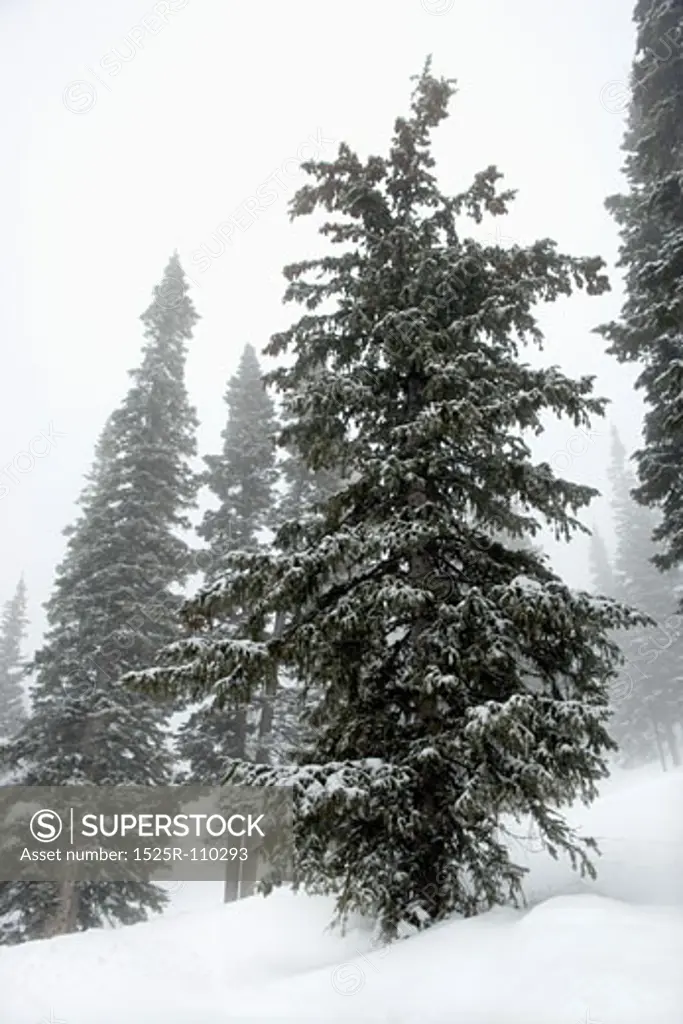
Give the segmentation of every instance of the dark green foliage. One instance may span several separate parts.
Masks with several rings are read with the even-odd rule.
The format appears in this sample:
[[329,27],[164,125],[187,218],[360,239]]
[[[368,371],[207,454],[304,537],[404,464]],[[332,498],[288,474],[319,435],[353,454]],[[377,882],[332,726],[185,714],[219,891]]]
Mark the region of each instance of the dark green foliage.
[[[276,501],[275,488],[277,478],[275,442],[277,427],[273,402],[264,387],[261,370],[254,347],[246,345],[237,372],[228,383],[225,398],[228,414],[226,425],[222,433],[223,447],[220,455],[206,456],[207,471],[204,480],[219,503],[217,508],[206,511],[197,533],[208,543],[207,555],[211,567],[206,577],[209,584],[225,572],[229,556],[236,551],[255,551],[263,546],[266,531],[272,526]],[[211,699],[194,710],[179,732],[178,747],[181,758],[187,763],[187,777],[201,783],[219,783],[233,758],[254,757],[263,709],[231,701],[219,709]],[[215,635],[230,637],[244,617],[244,610],[236,607],[228,622],[222,622]]]
[[24,673],[25,665],[22,656],[22,647],[25,637],[27,625],[26,610],[27,599],[25,583],[22,577],[18,584],[13,598],[5,604],[0,625],[0,743],[13,737],[26,719],[21,681]]
[[610,556],[603,539],[597,528],[593,528],[591,536],[589,558],[589,566],[591,575],[596,592],[600,595],[616,598],[618,590],[611,562]]
[[637,40],[632,76],[633,96],[623,148],[626,154],[624,169],[628,184],[627,194],[609,197],[606,204],[619,226],[621,237],[619,266],[625,270],[626,299],[619,321],[602,326],[598,331],[609,341],[609,350],[620,362],[638,362],[641,368],[636,387],[642,392],[647,406],[642,447],[635,455],[638,472],[637,500],[663,511],[655,533],[656,540],[663,542],[655,562],[663,569],[683,562],[683,336],[680,329],[683,317],[683,0],[639,0],[635,8]]
[[[165,653],[156,669],[131,675],[127,682],[166,692],[255,694],[278,665],[318,695],[308,708],[306,742],[294,767],[236,764],[230,778],[249,784],[291,784],[297,793],[297,882],[313,892],[335,892],[339,917],[356,910],[374,915],[388,937],[407,924],[421,929],[458,911],[469,914],[520,894],[524,870],[512,862],[497,830],[501,814],[530,815],[548,845],[588,871],[587,843],[577,838],[555,808],[578,797],[589,801],[606,772],[608,689],[618,655],[608,631],[637,621],[627,608],[568,589],[534,549],[491,540],[495,534],[530,540],[544,520],[563,539],[581,528],[576,515],[596,492],[554,476],[549,464],[535,464],[521,433],[538,431],[549,410],[585,427],[606,403],[592,395],[592,378],[571,380],[554,367],[536,370],[519,358],[522,347],[543,342],[534,307],[582,288],[595,296],[608,288],[600,259],[563,256],[547,238],[527,248],[483,245],[465,234],[467,220],[504,215],[514,193],[498,190],[499,171],[488,167],[460,196],[443,196],[434,177],[431,132],[445,119],[453,86],[426,67],[416,85],[409,117],[397,119],[389,155],[362,160],[345,144],[334,161],[305,164],[311,180],[293,199],[292,216],[328,213],[322,232],[338,251],[286,268],[286,299],[304,307],[303,317],[272,339],[267,354],[294,358],[269,376],[282,395],[288,418],[280,442],[297,450],[311,472],[339,473],[343,483],[315,516],[283,524],[271,551],[233,555],[226,577],[188,603],[184,618],[196,635]],[[228,620],[236,606],[249,614],[234,637],[210,643],[212,623]],[[264,642],[264,624],[281,615],[283,632]]]
[[[33,664],[36,675],[32,690],[32,714],[11,745],[7,757],[12,782],[27,785],[160,785],[170,781],[172,765],[168,734],[169,706],[145,694],[121,687],[117,681],[125,672],[150,662],[160,647],[182,636],[176,613],[181,602],[176,589],[184,583],[192,564],[187,545],[177,535],[190,526],[187,514],[195,504],[197,484],[188,462],[195,453],[195,414],[188,401],[184,380],[186,346],[197,318],[179,260],[173,255],[148,310],[141,316],[146,341],[141,366],[130,374],[133,383],[121,406],[110,416],[98,444],[94,466],[79,502],[80,516],[65,532],[69,541],[47,606],[48,632]],[[68,892],[69,910],[57,930],[82,930],[108,920],[131,924],[163,906],[166,897],[156,885],[133,881],[124,883],[78,884]],[[44,936],[48,917],[65,902],[58,885],[0,883],[0,919],[19,912],[5,941]]]
[[614,430],[609,474],[616,543],[613,568],[606,552],[595,537],[593,541],[593,572],[596,589],[638,609],[653,619],[657,626],[641,627],[618,639],[627,659],[613,692],[613,714],[612,728],[627,764],[637,765],[661,756],[662,748],[667,749],[674,764],[679,762],[676,728],[683,719],[683,621],[675,614],[677,603],[676,589],[681,583],[681,573],[677,571],[660,572],[652,563],[658,549],[652,538],[659,520],[656,511],[636,503],[632,497],[635,481],[623,444]]
[[218,508],[206,512],[198,533],[209,545],[213,578],[222,573],[221,556],[226,560],[233,550],[255,550],[263,540],[263,531],[271,528],[275,501],[274,490],[277,481],[276,456],[276,440],[277,426],[273,401],[265,389],[262,371],[254,348],[248,344],[243,352],[237,373],[229,381],[224,400],[228,411],[227,423],[222,433],[223,447],[221,455],[206,456],[207,471],[204,480],[219,503]]

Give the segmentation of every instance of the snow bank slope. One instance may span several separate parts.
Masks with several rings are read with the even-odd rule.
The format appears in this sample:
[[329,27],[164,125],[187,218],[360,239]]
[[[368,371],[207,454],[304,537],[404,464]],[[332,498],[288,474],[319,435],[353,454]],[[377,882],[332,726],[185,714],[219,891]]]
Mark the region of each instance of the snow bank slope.
[[281,892],[265,900],[256,898],[226,907],[220,905],[220,885],[187,884],[175,894],[173,909],[162,919],[130,928],[86,933],[0,951],[0,1024],[225,1024],[259,1020],[265,1024],[285,1021],[486,1024],[680,1024],[683,1001],[683,900],[681,894],[683,827],[683,773],[665,775],[642,774],[623,788],[612,784],[592,810],[573,810],[573,821],[603,838],[603,869],[592,891],[576,892],[576,877],[539,853],[530,853],[532,909],[526,912],[499,910],[470,921],[454,920],[392,947],[373,950],[367,933],[357,929],[344,937],[324,931],[330,915],[330,902]]

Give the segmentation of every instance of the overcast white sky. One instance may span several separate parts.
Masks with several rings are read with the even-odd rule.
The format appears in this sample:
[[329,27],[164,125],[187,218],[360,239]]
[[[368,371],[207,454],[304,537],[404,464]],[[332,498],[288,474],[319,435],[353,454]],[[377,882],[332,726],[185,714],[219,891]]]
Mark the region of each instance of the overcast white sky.
[[[475,172],[494,162],[519,194],[513,213],[501,227],[502,236],[522,243],[549,236],[574,255],[600,254],[613,266],[618,238],[602,200],[619,186],[625,87],[634,42],[629,1],[579,0],[564,5],[535,0],[349,0],[341,5],[308,0],[238,4],[225,0],[60,0],[0,0],[0,68],[4,186],[0,192],[4,244],[2,252],[0,470],[29,448],[44,452],[39,433],[59,432],[50,454],[0,474],[0,601],[9,598],[23,569],[29,589],[32,646],[45,626],[42,608],[64,548],[61,530],[71,519],[98,432],[127,389],[126,371],[137,363],[142,339],[139,320],[172,250],[178,247],[201,318],[189,357],[188,382],[201,419],[201,452],[216,450],[224,414],[221,394],[246,342],[261,349],[272,332],[290,322],[294,311],[281,305],[283,264],[307,256],[318,242],[307,224],[289,225],[286,202],[303,180],[295,161],[313,154],[301,145],[313,139],[325,157],[344,139],[361,152],[384,152],[396,116],[407,111],[412,76],[432,52],[435,71],[458,79],[460,89],[437,143],[441,184],[448,193],[465,187]],[[591,328],[619,312],[619,278],[612,273],[613,293],[600,299],[572,298],[542,316],[549,340],[546,358],[573,375],[596,373],[599,391],[614,400],[610,415],[630,449],[638,444],[641,408],[631,386],[634,374],[607,357]],[[604,489],[608,426],[597,424],[600,435],[585,443],[568,424],[555,424],[538,444],[538,453],[575,478]],[[247,226],[244,216],[221,256],[213,233],[268,179],[274,180],[278,199]],[[585,543],[551,549],[557,569],[573,584],[587,584]],[[217,255],[209,261],[197,259],[204,243]],[[604,523],[604,505],[594,513]]]

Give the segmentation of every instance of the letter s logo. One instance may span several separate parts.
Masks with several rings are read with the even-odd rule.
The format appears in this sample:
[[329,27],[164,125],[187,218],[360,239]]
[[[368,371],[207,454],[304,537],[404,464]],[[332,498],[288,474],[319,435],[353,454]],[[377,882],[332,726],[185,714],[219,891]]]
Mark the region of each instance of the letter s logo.
[[40,842],[52,842],[59,837],[63,828],[62,820],[57,812],[47,809],[42,809],[33,815],[30,822],[30,829],[31,833],[36,840]]

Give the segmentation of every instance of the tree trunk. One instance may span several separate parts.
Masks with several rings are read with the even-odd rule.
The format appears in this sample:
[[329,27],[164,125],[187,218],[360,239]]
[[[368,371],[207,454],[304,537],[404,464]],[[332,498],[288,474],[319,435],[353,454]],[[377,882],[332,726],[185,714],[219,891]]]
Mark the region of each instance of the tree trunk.
[[663,723],[664,736],[671,758],[673,767],[680,767],[681,763],[681,758],[678,740],[674,728],[670,722]]
[[238,858],[237,860],[226,862],[226,870],[224,884],[223,902],[226,903],[236,901],[240,896],[240,862]]
[[[54,917],[48,924],[46,930],[46,937],[69,934],[77,930],[80,900],[80,883],[68,877],[61,883],[58,906]],[[85,758],[92,749],[97,739],[97,725],[99,720],[91,714],[86,718],[81,745],[82,752]],[[98,678],[95,685],[99,684],[100,680]]]
[[79,891],[76,881],[68,879],[61,883],[58,905],[54,917],[48,922],[45,932],[45,937],[50,938],[60,935],[69,934],[77,930],[77,926],[79,903]]
[[[257,851],[250,849],[249,861],[243,862],[238,859],[226,862],[223,902],[228,903],[253,895],[258,875],[257,864]],[[264,685],[263,700],[259,722],[255,762],[265,764],[270,762],[272,732],[274,716],[274,704],[278,688],[278,673],[276,666],[267,678]],[[246,710],[238,713],[239,726],[243,739],[241,756],[246,758],[246,733],[247,719]],[[284,627],[284,612],[277,612],[272,635],[275,639],[280,636]]]
[[239,899],[247,898],[253,895],[255,891],[257,876],[257,851],[250,848],[252,844],[247,841],[247,847],[249,850],[249,859],[245,862],[240,862],[240,880]]
[[[271,759],[272,733],[274,717],[274,705],[279,684],[277,667],[274,667],[267,679],[264,686],[263,700],[259,722],[257,751],[255,759],[257,763],[268,764]],[[272,636],[275,640],[281,636],[284,625],[284,612],[277,612]]]
[[664,772],[668,770],[667,768],[666,759],[661,740],[658,724],[655,717],[652,713],[650,715],[653,728],[653,732],[660,760],[661,767]]
[[[432,845],[427,834],[416,851],[418,863],[414,881],[422,897],[422,909],[434,919],[438,913],[432,898],[428,899],[426,894],[433,892],[440,866],[435,858]],[[418,697],[415,712],[420,721],[425,741],[441,730],[436,695],[423,691]],[[410,580],[417,586],[432,590],[438,588],[439,578],[435,575],[433,564],[425,553],[417,551],[410,561]],[[424,823],[429,822],[435,818],[438,804],[438,794],[432,784],[423,785],[419,794],[421,816]],[[430,615],[417,617],[410,628],[411,642],[417,650],[422,646],[421,636],[430,626]],[[426,484],[421,480],[407,497],[407,505],[418,510],[426,503]],[[411,381],[409,387],[409,401],[415,408],[418,383]]]
[[[272,759],[272,735],[276,700],[279,684],[278,669],[276,664],[269,673],[264,685],[263,697],[259,721],[257,747],[255,758],[256,763],[269,764]],[[254,894],[258,875],[258,864],[259,860],[258,849],[253,849],[254,843],[250,841],[247,845],[249,849],[249,861],[240,863],[239,899],[248,898]],[[283,612],[277,612],[271,638],[279,638],[283,632],[285,616]]]
[[[240,898],[240,891],[241,867],[239,859],[233,861],[227,860],[225,869],[223,902],[226,903],[235,901]],[[236,728],[240,738],[239,751],[239,758],[246,759],[246,753],[247,709],[239,709],[236,713]]]

